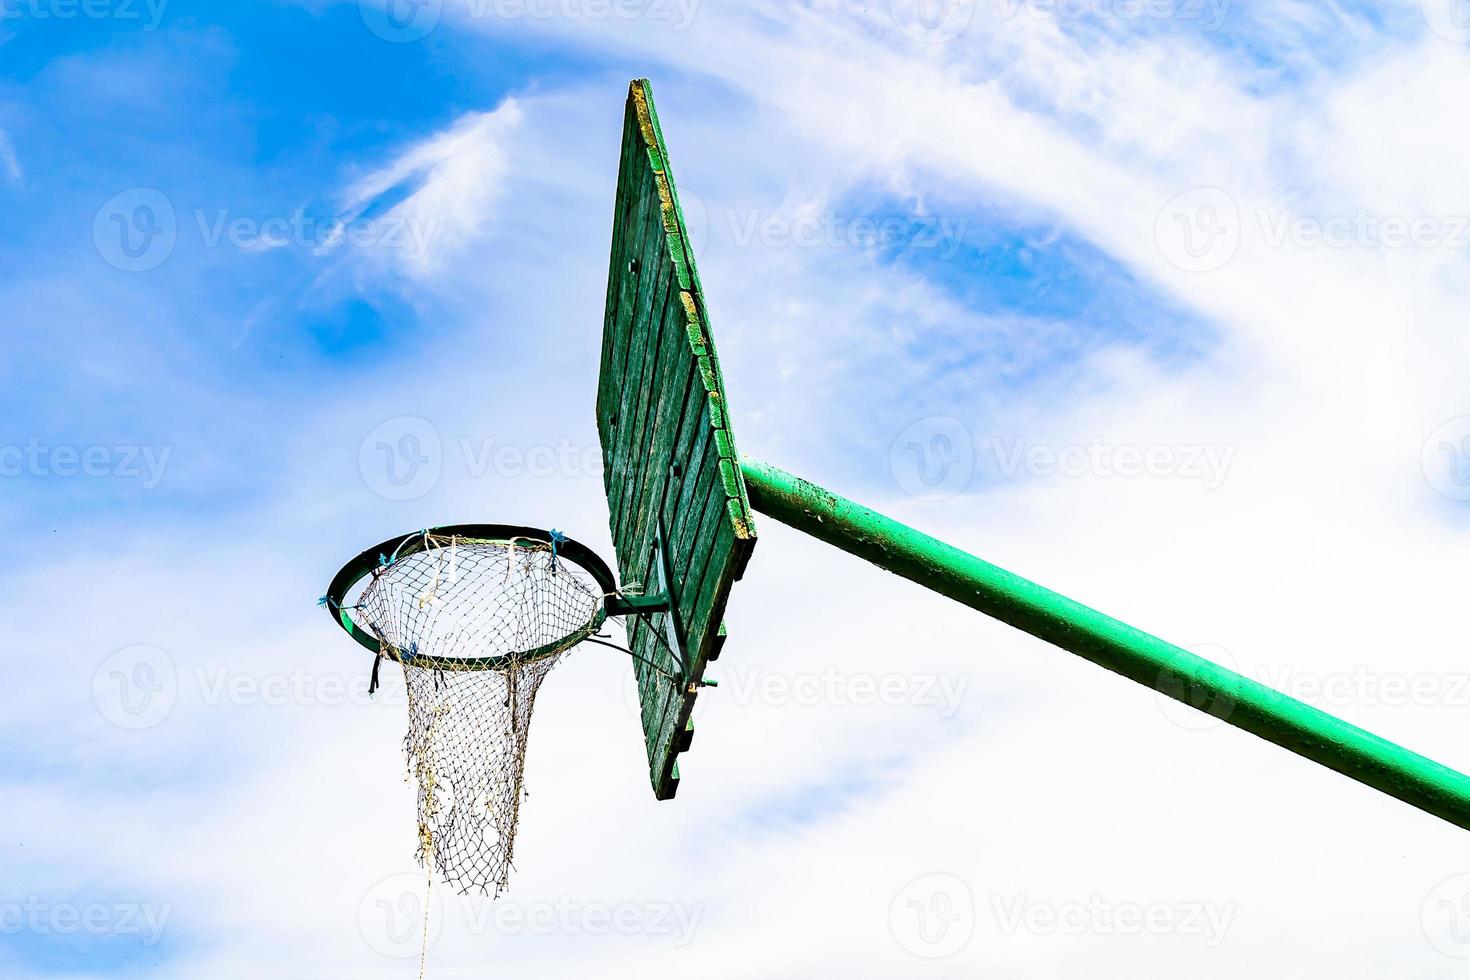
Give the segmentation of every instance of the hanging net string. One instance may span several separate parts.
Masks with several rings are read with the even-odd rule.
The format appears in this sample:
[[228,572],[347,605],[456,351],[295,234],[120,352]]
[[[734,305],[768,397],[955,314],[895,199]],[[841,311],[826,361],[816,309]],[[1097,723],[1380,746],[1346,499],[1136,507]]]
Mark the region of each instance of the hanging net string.
[[404,743],[409,773],[418,783],[418,860],[462,891],[476,889],[498,895],[508,881],[523,789],[525,754],[532,710],[542,681],[567,649],[594,634],[603,622],[603,592],[588,575],[556,555],[557,539],[498,541],[436,537],[425,532],[422,551],[384,557],[354,605],[354,618],[380,639],[380,657],[401,663],[408,693],[409,729]]

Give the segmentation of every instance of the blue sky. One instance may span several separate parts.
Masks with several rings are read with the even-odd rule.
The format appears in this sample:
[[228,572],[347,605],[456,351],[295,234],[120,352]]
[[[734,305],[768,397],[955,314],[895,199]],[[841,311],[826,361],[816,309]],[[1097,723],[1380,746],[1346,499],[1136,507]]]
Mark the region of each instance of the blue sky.
[[[628,79],[651,77],[699,256],[743,450],[817,479],[1180,642],[1212,645],[1245,672],[1303,684],[1355,667],[1429,680],[1436,696],[1404,705],[1370,684],[1331,709],[1464,768],[1463,651],[1454,639],[1470,477],[1462,179],[1470,33],[1449,4],[1178,3],[1130,17],[1126,0],[971,2],[908,1],[775,3],[431,0],[387,22],[377,1],[0,0],[1,528],[14,556],[1,576],[13,657],[0,729],[13,749],[1,762],[0,973],[11,977],[400,976],[413,964],[376,920],[412,879],[412,796],[401,780],[402,688],[365,698],[366,666],[314,605],[337,564],[371,542],[427,524],[495,520],[556,525],[607,551],[593,405],[619,134]],[[522,911],[574,904],[700,911],[697,938],[672,950],[657,926],[600,938],[562,919],[548,935],[484,926],[485,909],[444,896],[430,969],[439,976],[630,975],[670,962],[697,976],[1090,976],[1113,956],[1135,976],[1288,976],[1309,966],[1339,977],[1450,977],[1466,945],[1438,915],[1470,857],[1459,837],[1227,730],[1198,731],[1106,676],[802,540],[771,523],[731,613],[730,694],[705,708],[677,804],[647,794],[624,664],[586,653],[558,669],[540,703],[517,892]],[[1008,931],[994,911],[1023,897],[1057,911],[1097,895],[1118,908],[1212,902],[1236,923],[1207,959],[1195,933]],[[940,960],[899,923],[912,885],[940,872],[967,885],[975,938]],[[801,703],[790,681],[840,675],[898,679],[899,704],[854,705],[841,684]],[[1427,221],[1425,243],[1385,245],[1383,227]],[[1204,834],[1226,842],[1190,870],[1174,859]],[[1311,234],[1342,220],[1350,238],[1328,246]],[[1159,467],[1128,475],[1127,455],[1152,452]],[[1348,849],[1361,857],[1355,876],[1328,868]],[[98,928],[67,927],[68,909],[100,916]],[[942,712],[920,691],[962,691]]]

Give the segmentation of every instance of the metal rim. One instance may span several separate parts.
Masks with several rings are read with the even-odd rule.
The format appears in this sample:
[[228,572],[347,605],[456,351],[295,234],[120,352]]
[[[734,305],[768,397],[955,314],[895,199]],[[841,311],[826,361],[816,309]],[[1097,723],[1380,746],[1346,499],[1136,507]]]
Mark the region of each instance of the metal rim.
[[[499,524],[461,524],[424,529],[397,536],[365,550],[342,567],[333,579],[327,591],[325,605],[334,622],[362,646],[374,654],[418,667],[459,671],[495,670],[548,657],[568,649],[595,633],[607,618],[605,602],[587,626],[553,643],[524,652],[483,658],[418,657],[410,661],[403,661],[373,633],[357,624],[344,606],[345,597],[354,586],[380,566],[382,554],[404,557],[437,547],[426,540],[429,536],[466,538],[490,541],[526,540],[549,546],[553,544],[553,533],[537,528]],[[615,578],[606,563],[595,552],[576,541],[564,537],[555,542],[557,557],[576,565],[589,574],[607,596],[617,591]]]

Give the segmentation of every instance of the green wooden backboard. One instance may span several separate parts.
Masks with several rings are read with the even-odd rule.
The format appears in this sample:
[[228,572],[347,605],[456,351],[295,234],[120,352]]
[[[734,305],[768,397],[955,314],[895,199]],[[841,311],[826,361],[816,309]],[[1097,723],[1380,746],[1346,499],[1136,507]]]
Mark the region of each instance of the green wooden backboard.
[[[672,798],[679,782],[678,755],[689,748],[694,731],[690,716],[708,662],[718,657],[725,635],[722,619],[732,584],[742,575],[757,537],[730,426],[725,391],[693,254],[648,81],[634,80],[627,98],[614,222],[597,410],[613,541],[622,584],[640,583],[649,594],[661,590],[658,540],[663,542],[676,611],[626,619],[652,784],[658,799]],[[670,649],[684,646],[682,667]]]

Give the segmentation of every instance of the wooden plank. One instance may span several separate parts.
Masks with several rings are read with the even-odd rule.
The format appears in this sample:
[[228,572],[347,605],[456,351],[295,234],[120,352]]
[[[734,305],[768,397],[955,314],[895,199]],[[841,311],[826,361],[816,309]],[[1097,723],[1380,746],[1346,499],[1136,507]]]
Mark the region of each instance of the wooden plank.
[[653,382],[654,390],[665,393],[658,401],[643,452],[647,464],[631,504],[632,517],[631,540],[638,553],[645,553],[652,543],[659,518],[664,514],[664,490],[668,482],[680,426],[688,413],[688,395],[693,373],[692,359],[681,355],[681,347],[687,344],[681,320],[671,314],[677,314],[677,298],[669,297],[659,343],[658,362],[660,369]]
[[639,495],[648,461],[647,451],[653,420],[663,400],[648,397],[650,392],[659,391],[658,378],[666,372],[669,353],[664,343],[666,312],[670,299],[668,289],[668,262],[658,262],[658,276],[638,276],[652,281],[640,286],[634,313],[637,322],[652,324],[649,333],[635,332],[635,340],[643,350],[639,376],[629,376],[627,397],[634,405],[629,414],[627,438],[624,444],[625,459],[622,474],[620,503],[611,509],[618,515],[613,524],[615,540],[631,556],[639,554],[627,528],[637,523],[636,500]]
[[[616,444],[616,497],[609,495],[612,506],[614,542],[622,550],[627,544],[618,531],[627,517],[629,486],[643,460],[632,448],[641,435],[647,405],[648,377],[653,368],[656,341],[649,342],[643,327],[649,323],[653,309],[662,309],[666,294],[664,285],[670,274],[668,263],[662,260],[657,235],[648,234],[644,227],[639,273],[625,272],[625,277],[633,283],[625,320],[620,317],[617,329],[627,334],[629,351],[628,360],[621,382],[620,430]],[[639,218],[641,226],[646,226],[647,218],[645,214]]]
[[618,389],[614,379],[606,368],[613,358],[618,331],[611,329],[621,305],[620,292],[627,287],[621,271],[630,259],[627,254],[628,234],[633,218],[631,213],[638,199],[628,191],[636,181],[635,168],[626,164],[637,145],[635,128],[628,125],[625,117],[623,140],[620,152],[618,193],[614,205],[614,236],[610,256],[602,355],[603,371],[601,375],[598,393],[598,414],[599,428],[606,423],[608,400],[615,397]]

